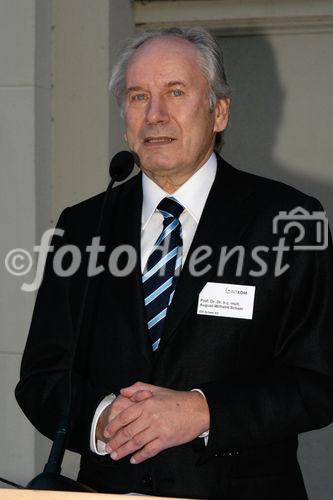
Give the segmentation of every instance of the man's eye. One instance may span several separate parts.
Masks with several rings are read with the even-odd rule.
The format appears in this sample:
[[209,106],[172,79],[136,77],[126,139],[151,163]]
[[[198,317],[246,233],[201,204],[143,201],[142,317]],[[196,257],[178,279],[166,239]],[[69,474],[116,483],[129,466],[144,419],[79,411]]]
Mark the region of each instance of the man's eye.
[[179,89],[175,89],[171,91],[171,95],[175,97],[179,97],[179,96],[183,95],[183,91],[182,91]]
[[145,94],[134,94],[136,95],[132,95],[131,98],[132,101],[145,101],[147,97]]

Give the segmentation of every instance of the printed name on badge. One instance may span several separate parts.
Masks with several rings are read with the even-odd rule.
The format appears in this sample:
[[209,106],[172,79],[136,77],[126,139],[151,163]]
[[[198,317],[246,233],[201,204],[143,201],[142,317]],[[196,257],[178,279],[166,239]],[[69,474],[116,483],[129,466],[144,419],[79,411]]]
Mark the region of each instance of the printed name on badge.
[[253,315],[253,311],[255,294],[255,286],[238,285],[234,284],[208,282],[200,293],[198,301],[197,314],[215,316],[246,319],[252,319]]

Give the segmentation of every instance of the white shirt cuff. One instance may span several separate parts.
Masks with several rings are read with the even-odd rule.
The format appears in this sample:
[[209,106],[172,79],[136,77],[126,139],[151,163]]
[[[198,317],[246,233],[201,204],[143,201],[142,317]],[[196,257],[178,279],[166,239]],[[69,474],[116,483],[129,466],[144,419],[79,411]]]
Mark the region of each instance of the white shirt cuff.
[[[200,438],[204,438],[205,444],[207,446],[209,434],[209,429],[198,436]],[[190,391],[194,391],[199,392],[206,400],[205,394],[199,389],[195,388]]]
[[96,439],[96,431],[98,420],[101,414],[107,406],[111,404],[116,398],[116,394],[110,394],[105,397],[99,404],[95,412],[91,427],[90,438],[90,450],[96,454],[101,455],[106,455],[107,453],[105,450],[106,443],[102,441]]

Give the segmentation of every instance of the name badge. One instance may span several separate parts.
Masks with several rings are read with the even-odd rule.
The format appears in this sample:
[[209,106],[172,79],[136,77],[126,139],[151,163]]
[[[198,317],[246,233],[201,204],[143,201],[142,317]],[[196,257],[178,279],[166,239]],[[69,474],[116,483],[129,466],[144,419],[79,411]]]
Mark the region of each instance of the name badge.
[[198,301],[197,314],[215,316],[246,319],[252,319],[253,315],[253,311],[255,294],[255,286],[238,285],[234,284],[207,282],[205,286],[200,293]]

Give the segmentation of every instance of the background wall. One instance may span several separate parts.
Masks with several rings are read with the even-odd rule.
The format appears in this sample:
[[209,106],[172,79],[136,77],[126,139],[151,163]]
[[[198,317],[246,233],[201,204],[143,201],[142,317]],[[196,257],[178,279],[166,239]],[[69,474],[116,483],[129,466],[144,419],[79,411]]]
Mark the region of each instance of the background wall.
[[[53,225],[64,207],[103,190],[106,184],[109,158],[124,146],[122,124],[115,104],[109,98],[107,87],[110,72],[120,41],[133,31],[160,25],[197,24],[205,26],[218,36],[224,49],[228,76],[234,89],[231,122],[223,152],[226,159],[240,168],[284,181],[320,198],[333,221],[333,172],[330,161],[333,156],[331,98],[333,71],[331,58],[333,41],[333,6],[331,1],[289,0],[251,0],[247,2],[226,0],[134,1],[122,0],[0,0],[0,228],[0,426],[0,475],[24,484],[41,470],[49,452],[49,442],[31,427],[16,404],[13,395],[34,302],[34,294],[20,291],[22,282],[32,282],[34,269],[24,277],[10,275],[5,268],[5,257],[11,249],[21,247],[30,251],[45,229]],[[333,431],[332,427],[301,436],[300,458],[311,500],[328,500],[332,498]],[[79,457],[66,452],[64,473],[75,478]]]
[[333,149],[332,135],[333,125],[333,117],[330,94],[333,87],[333,65],[331,56],[333,48],[333,33],[321,32],[309,32],[307,32],[246,35],[228,37],[224,36],[219,37],[224,52],[228,78],[233,88],[233,99],[230,126],[226,134],[225,157],[242,169],[283,181],[319,198],[326,208],[331,220],[333,220],[333,171],[332,167]]
[[35,296],[20,291],[22,278],[10,275],[5,269],[4,258],[10,250],[19,247],[30,250],[37,239],[37,225],[46,223],[50,205],[50,191],[46,181],[50,174],[50,113],[48,104],[50,99],[50,38],[51,18],[50,3],[33,0],[0,0],[0,225],[1,229],[0,246],[0,439],[0,475],[23,483],[35,472],[35,437],[33,429],[23,416],[16,404],[13,392],[18,379],[20,362]]
[[[333,87],[333,65],[331,59],[333,47],[333,33],[296,33],[265,34],[219,37],[224,52],[227,74],[234,91],[230,126],[225,137],[224,157],[234,165],[244,170],[285,182],[319,198],[327,211],[332,227],[333,215],[333,171],[332,167],[333,149],[332,135],[333,119],[330,94]],[[299,457],[310,498],[328,500],[333,496],[332,468],[333,464],[333,425],[325,429],[301,435]]]

